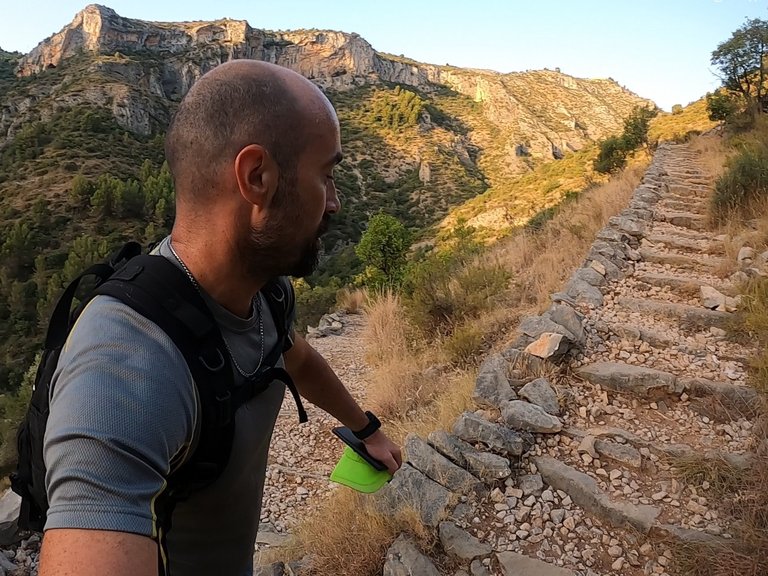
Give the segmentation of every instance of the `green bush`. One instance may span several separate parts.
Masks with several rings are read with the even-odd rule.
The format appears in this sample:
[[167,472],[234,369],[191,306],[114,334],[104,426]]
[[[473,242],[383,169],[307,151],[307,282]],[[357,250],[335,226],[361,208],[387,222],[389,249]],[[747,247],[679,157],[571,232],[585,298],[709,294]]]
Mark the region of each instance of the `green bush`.
[[722,222],[734,213],[747,214],[756,203],[768,199],[768,146],[763,142],[746,143],[739,152],[728,160],[726,171],[717,179],[712,202],[713,214],[716,222]]
[[480,260],[476,257],[482,247],[473,240],[473,230],[460,224],[453,233],[453,247],[428,256],[420,261],[410,265],[406,274],[403,289],[407,309],[414,325],[426,333],[440,332],[446,334],[452,334],[456,327],[492,306],[491,299],[506,289],[511,273],[498,263]]
[[623,138],[619,136],[612,136],[603,141],[599,145],[600,149],[598,155],[593,164],[595,171],[605,174],[617,171],[623,168],[626,164],[628,149],[627,145]]

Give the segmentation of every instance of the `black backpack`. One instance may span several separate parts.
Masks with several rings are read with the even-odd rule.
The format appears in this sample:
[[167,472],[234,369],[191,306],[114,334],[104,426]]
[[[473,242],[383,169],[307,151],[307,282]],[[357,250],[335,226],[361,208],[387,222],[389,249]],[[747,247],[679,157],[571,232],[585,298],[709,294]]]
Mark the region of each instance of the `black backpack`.
[[[155,503],[158,525],[160,574],[167,574],[165,543],[175,505],[216,480],[226,466],[230,455],[234,432],[234,415],[238,407],[265,390],[274,379],[284,382],[296,401],[300,422],[306,422],[307,417],[293,381],[285,370],[275,366],[285,348],[291,321],[288,311],[294,296],[289,280],[277,278],[261,289],[277,329],[278,343],[264,359],[259,373],[236,387],[230,358],[218,326],[209,308],[184,271],[163,256],[141,254],[141,245],[130,241],[110,259],[90,267],[68,285],[52,313],[27,413],[19,428],[17,437],[18,455],[17,469],[11,476],[12,489],[22,497],[18,526],[24,530],[43,531],[48,507],[43,456],[43,442],[49,411],[50,385],[63,346],[78,316],[95,295],[106,295],[115,297],[159,326],[169,336],[185,358],[197,388],[201,423],[193,455],[167,478],[167,487]],[[96,284],[72,312],[72,304],[82,280],[94,276]]]

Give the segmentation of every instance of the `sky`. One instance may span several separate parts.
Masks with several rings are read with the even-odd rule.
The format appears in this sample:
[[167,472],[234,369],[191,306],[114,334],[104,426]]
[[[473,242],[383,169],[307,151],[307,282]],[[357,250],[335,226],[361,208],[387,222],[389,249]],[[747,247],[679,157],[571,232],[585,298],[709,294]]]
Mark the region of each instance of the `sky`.
[[[155,21],[211,20],[224,17],[247,20],[253,27],[274,30],[317,28],[359,33],[378,51],[402,55],[424,62],[509,72],[547,68],[584,78],[611,78],[643,97],[649,98],[668,111],[673,104],[688,104],[720,85],[709,62],[711,52],[748,18],[768,19],[768,0],[446,0],[434,1],[400,0],[377,1],[363,0],[165,0],[102,0],[122,16]],[[83,0],[40,0],[36,1],[0,0],[0,48],[28,53],[41,40],[63,28],[87,3]]]

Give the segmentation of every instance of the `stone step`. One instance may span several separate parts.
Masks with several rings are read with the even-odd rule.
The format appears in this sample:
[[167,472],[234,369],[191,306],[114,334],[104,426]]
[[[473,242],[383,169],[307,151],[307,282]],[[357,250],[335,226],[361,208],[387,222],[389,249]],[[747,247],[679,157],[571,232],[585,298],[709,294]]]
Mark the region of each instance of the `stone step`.
[[724,265],[724,260],[720,258],[710,257],[705,257],[703,254],[696,257],[675,253],[658,252],[646,247],[641,247],[639,251],[641,258],[647,262],[678,267],[697,269],[698,268],[713,269]]
[[684,238],[693,240],[706,241],[712,241],[713,239],[712,234],[708,233],[695,231],[690,229],[675,226],[671,224],[657,221],[653,227],[654,231],[650,233],[660,234],[666,236],[671,236]]
[[[671,274],[651,273],[640,273],[633,276],[637,280],[652,286],[664,288],[668,287],[674,291],[686,295],[699,294],[701,286],[711,286],[711,283],[705,282],[695,278],[688,277]],[[732,287],[717,285],[716,289],[726,295],[734,295],[735,291]]]
[[672,184],[668,184],[670,194],[674,194],[684,199],[697,200],[705,200],[711,196],[712,191],[706,188],[691,188],[691,187],[678,184]]
[[577,368],[575,372],[581,378],[605,390],[650,399],[657,399],[665,397],[675,398],[684,392],[691,398],[709,398],[714,400],[718,406],[733,416],[751,417],[755,415],[759,407],[759,396],[756,390],[748,386],[738,385],[727,382],[718,382],[701,378],[679,377],[671,373],[655,369],[616,362],[598,362]]
[[646,398],[661,398],[682,392],[682,387],[677,387],[677,377],[673,374],[654,369],[626,364],[618,362],[598,362],[577,368],[575,372],[578,376],[591,383],[599,386],[604,390]]
[[699,231],[707,229],[708,221],[707,217],[702,215],[689,212],[666,212],[656,211],[656,219],[664,221],[676,226]]
[[602,324],[602,330],[608,332],[612,332],[621,338],[631,342],[640,341],[645,342],[654,348],[665,349],[675,344],[675,341],[662,332],[643,327],[629,325],[624,323],[614,325]]
[[647,534],[655,523],[661,509],[647,505],[635,505],[631,503],[612,500],[604,491],[600,489],[595,479],[556,459],[549,456],[540,456],[532,459],[544,481],[556,490],[560,490],[569,495],[574,502],[588,513],[598,517],[616,528],[631,528],[637,530],[643,534]]
[[731,313],[712,310],[701,307],[675,303],[657,301],[650,299],[641,299],[625,297],[620,297],[617,302],[619,306],[631,311],[648,313],[654,315],[679,318],[682,323],[701,328],[719,327],[723,328],[732,317]]
[[670,195],[664,197],[659,204],[659,209],[678,212],[691,212],[705,217],[708,213],[708,203],[704,201],[696,201],[686,200],[683,198],[676,195]]
[[721,254],[725,251],[722,242],[717,241],[687,238],[683,237],[650,233],[644,239],[653,244],[662,244],[673,249],[694,251],[698,253],[703,252],[713,254]]
[[715,463],[724,462],[733,469],[743,471],[748,469],[752,462],[752,454],[738,454],[719,450],[703,449],[699,446],[694,447],[687,444],[674,444],[660,443],[654,440],[648,440],[628,430],[612,426],[597,426],[585,430],[571,427],[563,429],[562,434],[570,438],[583,442],[586,438],[591,437],[596,441],[600,439],[614,439],[621,438],[626,444],[638,449],[646,448],[658,456],[678,461],[692,458],[696,458]]
[[[573,571],[536,559],[512,552],[502,552],[495,555],[502,570],[503,576],[576,576]],[[418,573],[413,572],[414,575]]]
[[733,417],[741,416],[751,418],[758,413],[760,406],[760,398],[758,392],[751,386],[739,385],[728,382],[720,382],[694,377],[678,378],[678,383],[691,397],[702,398],[709,397],[715,400],[720,408],[724,409]]

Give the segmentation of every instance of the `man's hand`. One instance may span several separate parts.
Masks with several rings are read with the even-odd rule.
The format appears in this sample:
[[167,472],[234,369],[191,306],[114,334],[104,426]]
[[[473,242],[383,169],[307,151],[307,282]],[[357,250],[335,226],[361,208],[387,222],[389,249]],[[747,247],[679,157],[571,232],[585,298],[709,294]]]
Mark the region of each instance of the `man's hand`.
[[402,464],[402,457],[400,447],[389,439],[380,429],[363,441],[370,456],[386,465],[389,473],[393,474],[399,469]]

